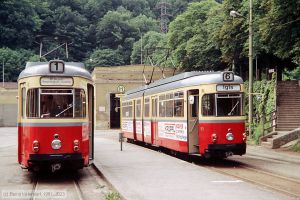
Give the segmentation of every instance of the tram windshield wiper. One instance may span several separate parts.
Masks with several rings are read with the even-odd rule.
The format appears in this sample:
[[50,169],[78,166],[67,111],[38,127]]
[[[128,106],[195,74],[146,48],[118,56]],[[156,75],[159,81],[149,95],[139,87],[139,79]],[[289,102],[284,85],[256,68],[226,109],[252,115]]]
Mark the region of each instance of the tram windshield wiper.
[[68,107],[59,113],[54,116],[57,117],[59,116],[66,111],[73,107],[73,105],[71,104],[69,104]]
[[230,115],[231,117],[232,113],[239,103],[239,101],[237,101],[237,102],[232,109],[228,114],[229,117]]

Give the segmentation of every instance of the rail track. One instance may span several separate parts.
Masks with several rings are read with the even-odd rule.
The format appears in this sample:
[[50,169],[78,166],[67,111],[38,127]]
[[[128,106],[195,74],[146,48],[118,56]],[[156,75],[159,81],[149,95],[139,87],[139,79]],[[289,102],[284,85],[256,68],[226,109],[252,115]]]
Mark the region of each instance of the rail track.
[[[188,162],[193,163],[202,167],[205,167],[216,172],[227,175],[232,176],[246,182],[249,182],[262,187],[262,188],[276,191],[282,193],[286,194],[297,199],[300,199],[300,180],[295,179],[281,175],[273,173],[263,169],[256,168],[240,161],[237,161],[233,159],[229,159],[215,160],[206,159],[197,155],[189,155],[183,154],[165,149],[155,147],[148,145],[141,145],[141,143],[136,143],[141,146],[157,151],[161,151],[167,154]],[[260,156],[259,159],[263,159]]]
[[80,200],[99,199],[105,199],[108,194],[115,192],[112,186],[108,183],[106,179],[101,176],[94,166],[89,167],[78,171],[61,171],[54,173],[49,172],[45,172],[33,173],[31,182],[32,184],[32,190],[29,200],[52,199]]
[[239,163],[239,164],[227,167],[225,166],[206,166],[209,168],[214,171],[224,174],[232,176],[247,182],[254,183],[255,185],[262,186],[262,188],[270,189],[273,190],[289,195],[298,199],[300,199],[300,181],[292,178],[286,177],[272,173],[271,173],[267,171],[255,168]]

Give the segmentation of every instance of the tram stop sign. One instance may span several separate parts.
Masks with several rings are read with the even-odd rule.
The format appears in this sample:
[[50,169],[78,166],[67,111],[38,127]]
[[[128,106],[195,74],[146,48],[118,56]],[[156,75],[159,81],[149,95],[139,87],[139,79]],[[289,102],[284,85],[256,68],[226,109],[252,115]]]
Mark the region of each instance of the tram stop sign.
[[118,93],[125,93],[125,86],[121,85],[118,85],[117,89]]

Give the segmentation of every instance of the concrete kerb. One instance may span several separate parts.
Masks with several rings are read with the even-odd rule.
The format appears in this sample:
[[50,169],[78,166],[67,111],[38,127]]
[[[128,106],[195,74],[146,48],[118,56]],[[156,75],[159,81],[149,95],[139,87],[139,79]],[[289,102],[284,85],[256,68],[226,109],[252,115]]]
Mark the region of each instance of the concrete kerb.
[[[90,166],[96,171],[97,175],[104,179],[107,183],[109,187],[113,189],[114,191],[118,192],[119,195],[121,200],[125,200],[125,198],[114,186],[109,180],[110,180],[108,176],[107,178],[107,175],[109,173],[106,173],[104,168],[102,168],[102,166],[94,160],[94,161]],[[94,163],[96,162],[97,164]],[[104,173],[102,173],[103,171]],[[105,175],[103,174],[107,174]]]

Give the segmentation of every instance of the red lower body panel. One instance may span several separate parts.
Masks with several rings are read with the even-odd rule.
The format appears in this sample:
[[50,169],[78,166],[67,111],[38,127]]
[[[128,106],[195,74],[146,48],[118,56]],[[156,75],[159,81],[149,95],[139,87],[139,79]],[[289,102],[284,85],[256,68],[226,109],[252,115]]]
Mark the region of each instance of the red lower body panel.
[[[30,167],[30,162],[27,162],[33,159],[37,162],[39,161],[34,159],[40,159],[40,161],[44,160],[48,160],[53,157],[56,162],[65,160],[63,155],[68,155],[65,159],[70,159],[74,153],[77,160],[81,155],[83,162],[84,166],[87,166],[89,162],[89,129],[88,125],[78,126],[69,126],[65,123],[62,127],[57,124],[57,126],[52,125],[48,126],[44,124],[41,126],[37,125],[33,125],[19,126],[18,129],[18,160],[21,165],[25,167]],[[58,134],[58,138],[61,142],[61,148],[56,150],[52,148],[51,144],[54,139],[54,134]],[[36,152],[33,151],[33,141],[37,140],[39,144],[39,150]],[[74,151],[74,140],[79,140],[79,151]]]
[[[234,122],[236,123],[228,122],[216,122],[218,121],[211,123],[207,122],[203,123],[203,122],[199,123],[199,154],[203,154],[209,149],[209,145],[225,145],[234,147],[234,145],[243,145],[246,143],[243,139],[243,135],[245,132],[245,124],[242,120],[242,122]],[[230,141],[226,139],[226,133],[227,135],[230,131],[233,135],[234,139]],[[212,142],[212,134],[216,134],[217,138],[215,143]],[[230,148],[226,149],[226,151],[230,151]]]
[[[245,129],[245,125],[244,121],[231,122],[221,121],[213,121],[211,122],[200,122],[198,126],[198,139],[199,151],[198,153],[203,155],[209,151],[212,153],[217,152],[232,152],[235,154],[241,155],[245,153],[246,144],[244,138]],[[136,134],[136,140],[145,142],[153,145],[160,146],[176,151],[181,152],[188,153],[188,138],[187,121],[152,121],[148,120],[143,122],[143,134],[138,133],[134,132],[123,131],[124,137],[133,139]],[[229,140],[225,137],[229,132],[233,134],[234,137],[233,140]],[[217,139],[214,143],[212,140],[212,134],[217,134]],[[134,123],[134,127],[140,126],[133,121],[129,123]]]

